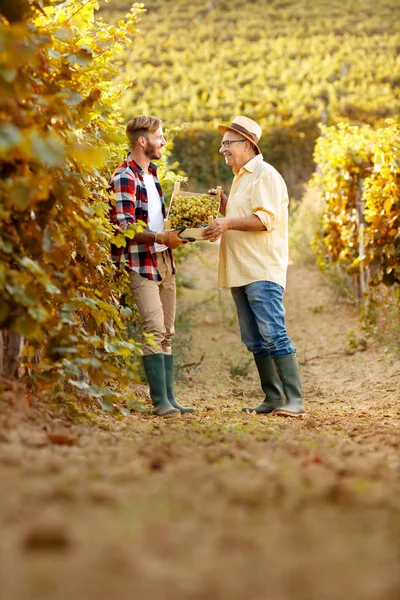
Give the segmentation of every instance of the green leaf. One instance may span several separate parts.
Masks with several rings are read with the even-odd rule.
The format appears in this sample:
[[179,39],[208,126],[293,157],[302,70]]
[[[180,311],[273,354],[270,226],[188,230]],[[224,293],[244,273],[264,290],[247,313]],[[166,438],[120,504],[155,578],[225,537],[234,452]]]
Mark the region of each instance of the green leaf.
[[90,385],[85,381],[68,380],[70,381],[68,382],[75,387],[79,388],[77,389],[85,390],[85,391],[89,389]]
[[[125,229],[124,234],[125,238],[132,239],[133,239],[137,231],[135,229],[131,228],[130,228],[126,230]],[[139,230],[140,232],[140,227]]]
[[47,166],[54,167],[60,166],[63,164],[65,157],[65,153],[64,148],[60,140],[55,135],[43,136],[37,131],[33,131],[30,135],[31,149],[41,163]]
[[82,51],[77,54],[70,54],[66,57],[71,64],[77,64],[81,66],[85,66],[94,59],[93,58],[91,54]]
[[0,324],[4,322],[7,318],[10,312],[10,306],[2,298],[2,302],[0,304]]
[[104,347],[105,351],[111,354],[120,355],[126,357],[133,355],[131,354],[138,355],[138,345],[123,341],[115,341],[111,343],[104,342]]
[[54,58],[58,58],[57,59],[61,57],[61,53],[51,48],[48,51],[49,55]]
[[27,314],[25,314],[19,317],[18,317],[15,323],[15,330],[23,336],[24,338],[31,339],[39,337],[42,331],[40,326],[37,321]]
[[45,274],[42,268],[37,261],[36,261],[32,259],[27,256],[23,256],[19,261],[20,265],[24,267],[30,272],[34,274],[40,275],[44,275]]
[[44,285],[46,292],[53,295],[57,295],[61,294],[61,290],[57,287],[46,277],[46,278],[41,280],[42,285]]
[[123,233],[119,233],[113,238],[112,243],[117,247],[123,247],[127,244],[126,239]]
[[17,146],[23,142],[23,137],[19,129],[14,124],[10,123],[5,123],[0,126],[0,151],[8,151],[14,147]]
[[44,323],[49,317],[50,316],[48,312],[40,305],[35,307],[29,307],[28,312],[33,319],[40,323]]
[[100,406],[104,411],[109,412],[113,412],[114,410],[114,406],[111,400],[104,399],[100,398],[97,399],[97,400]]
[[[6,280],[7,275],[7,271],[5,267],[5,264],[0,263],[0,288],[4,288],[4,287]],[[1,239],[0,241],[1,243]]]
[[8,254],[12,253],[13,251],[13,245],[9,242],[5,240],[1,239],[0,240],[0,247],[2,251]]
[[52,31],[52,33],[53,37],[61,41],[68,41],[72,39],[73,39],[74,35],[73,31],[68,27],[60,27]]
[[77,358],[73,359],[74,364],[85,368],[91,367],[93,369],[101,369],[102,367],[102,362],[99,360],[93,357],[90,357],[86,358]]
[[3,95],[9,97],[13,97],[15,94],[13,86],[0,74],[0,89]]
[[31,202],[33,190],[31,186],[28,186],[24,183],[20,181],[15,182],[11,191],[11,202],[16,206],[24,210],[29,204]]
[[65,100],[66,104],[71,107],[75,107],[83,100],[83,96],[80,93],[76,92],[72,92],[67,96]]

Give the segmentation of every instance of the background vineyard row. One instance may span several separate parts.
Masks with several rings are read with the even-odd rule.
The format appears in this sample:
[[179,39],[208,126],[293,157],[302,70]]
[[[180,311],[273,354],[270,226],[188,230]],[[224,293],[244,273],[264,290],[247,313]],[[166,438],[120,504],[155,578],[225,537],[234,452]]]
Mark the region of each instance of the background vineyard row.
[[[258,120],[263,129],[261,147],[267,159],[281,171],[289,185],[292,196],[299,197],[314,168],[312,156],[320,122],[330,125],[342,121],[377,124],[383,119],[400,114],[400,39],[393,24],[400,15],[400,8],[395,0],[380,2],[361,0],[357,2],[276,0],[240,1],[204,0],[194,3],[187,0],[149,0],[140,22],[140,32],[129,51],[123,71],[130,81],[125,100],[124,110],[127,116],[135,112],[157,114],[164,118],[167,127],[188,124],[175,141],[174,154],[188,176],[192,189],[201,189],[219,182],[229,186],[230,174],[218,154],[220,137],[216,129],[217,124],[228,122],[239,113]],[[119,0],[106,8],[116,18],[115,7],[126,7],[128,2]]]

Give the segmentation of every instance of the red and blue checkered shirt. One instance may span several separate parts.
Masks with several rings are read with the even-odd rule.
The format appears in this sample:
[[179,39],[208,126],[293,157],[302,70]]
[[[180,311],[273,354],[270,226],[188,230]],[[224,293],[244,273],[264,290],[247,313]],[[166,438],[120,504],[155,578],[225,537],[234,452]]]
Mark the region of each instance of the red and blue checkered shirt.
[[[147,191],[143,179],[144,171],[132,158],[130,153],[127,158],[116,170],[110,179],[108,191],[114,192],[115,202],[110,211],[110,218],[113,224],[123,229],[140,221],[148,225],[148,204]],[[154,244],[142,244],[129,239],[124,247],[111,246],[112,260],[119,266],[123,266],[138,273],[142,276],[152,280],[161,281],[156,258],[156,252]],[[153,176],[158,193],[159,193],[163,216],[165,217],[165,207],[162,189],[157,176],[157,166],[150,162],[149,171]],[[171,250],[169,249],[174,272],[175,268]]]

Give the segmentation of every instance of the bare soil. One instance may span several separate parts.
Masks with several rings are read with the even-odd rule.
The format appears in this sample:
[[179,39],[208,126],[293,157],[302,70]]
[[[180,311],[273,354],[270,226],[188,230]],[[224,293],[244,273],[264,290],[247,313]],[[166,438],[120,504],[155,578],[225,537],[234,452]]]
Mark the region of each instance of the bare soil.
[[[397,600],[400,596],[400,364],[360,333],[355,309],[336,297],[318,270],[294,265],[290,266],[286,302],[288,331],[294,342],[301,367],[307,416],[299,420],[246,414],[240,410],[263,400],[251,358],[240,342],[234,308],[228,293],[216,290],[217,246],[203,243],[200,254],[189,258],[181,270],[192,279],[180,300],[180,314],[193,314],[193,328],[189,331],[182,324],[175,343],[180,362],[201,363],[183,375],[177,386],[180,402],[197,407],[197,413],[163,419],[135,412],[127,418],[97,414],[91,419],[72,420],[26,404],[23,387],[3,381],[0,404],[0,600],[165,600]],[[349,331],[356,347],[349,349]]]

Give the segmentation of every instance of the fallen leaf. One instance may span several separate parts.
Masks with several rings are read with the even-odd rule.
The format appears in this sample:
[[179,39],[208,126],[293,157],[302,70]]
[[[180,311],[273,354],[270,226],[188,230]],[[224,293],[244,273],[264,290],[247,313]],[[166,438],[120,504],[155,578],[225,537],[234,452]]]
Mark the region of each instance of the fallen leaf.
[[69,436],[65,435],[55,434],[51,433],[47,433],[47,436],[50,441],[54,444],[63,445],[67,445],[71,446],[77,444],[78,442],[77,438],[73,438]]

